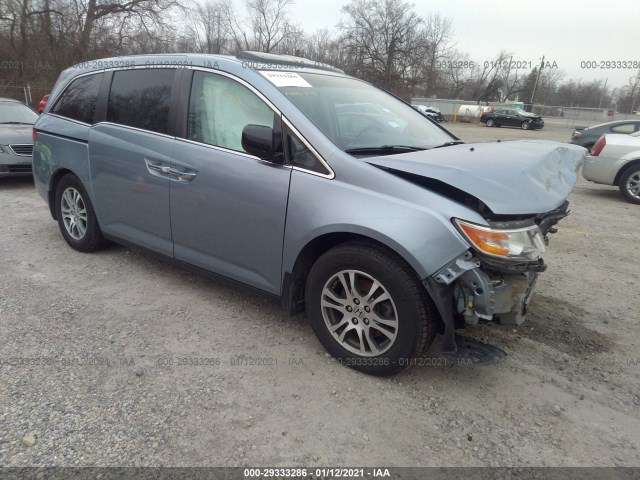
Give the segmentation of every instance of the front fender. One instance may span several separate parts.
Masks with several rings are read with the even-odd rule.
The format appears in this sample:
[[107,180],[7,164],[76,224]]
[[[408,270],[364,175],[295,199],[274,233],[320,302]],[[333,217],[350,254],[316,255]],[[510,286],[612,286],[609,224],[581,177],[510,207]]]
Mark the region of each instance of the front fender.
[[[466,251],[470,247],[453,226],[450,219],[455,216],[483,223],[476,213],[464,207],[427,190],[389,175],[388,188],[391,192],[400,185],[404,190],[403,199],[347,183],[338,179],[331,180],[295,171],[292,176],[284,242],[283,273],[292,271],[299,254],[308,243],[321,236],[332,233],[349,233],[370,238],[390,248],[403,258],[421,278],[426,278],[452,259]],[[407,201],[407,190],[415,189],[417,202]]]

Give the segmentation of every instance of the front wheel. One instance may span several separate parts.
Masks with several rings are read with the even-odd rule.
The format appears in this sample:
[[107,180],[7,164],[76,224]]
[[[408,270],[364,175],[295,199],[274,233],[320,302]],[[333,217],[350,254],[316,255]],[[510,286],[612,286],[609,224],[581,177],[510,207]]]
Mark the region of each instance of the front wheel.
[[436,329],[436,316],[432,303],[418,277],[407,264],[390,251],[367,243],[349,243],[334,248],[322,255],[313,266],[307,279],[305,298],[308,315],[313,329],[320,341],[331,355],[341,363],[366,373],[379,376],[393,375],[403,370],[432,343]]
[[495,121],[492,119],[488,119],[486,123],[487,128],[488,127],[492,127],[495,126]]
[[624,171],[619,180],[619,188],[622,195],[629,203],[640,204],[640,165],[635,165]]
[[523,123],[522,121],[521,128],[524,130],[529,130],[531,125],[529,121],[524,121]]
[[55,201],[56,215],[60,230],[66,242],[74,249],[84,252],[91,252],[99,250],[108,245],[108,241],[103,237],[92,205],[87,192],[78,178],[71,174],[67,174],[59,182],[56,189]]

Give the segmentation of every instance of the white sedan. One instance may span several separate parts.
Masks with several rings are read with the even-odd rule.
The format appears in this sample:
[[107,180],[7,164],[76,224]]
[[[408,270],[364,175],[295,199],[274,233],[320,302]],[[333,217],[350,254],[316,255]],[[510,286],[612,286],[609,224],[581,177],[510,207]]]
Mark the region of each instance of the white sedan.
[[597,183],[618,186],[622,195],[628,202],[640,204],[640,131],[631,135],[615,134],[602,135],[591,150],[591,154],[585,161],[582,172],[585,179]]

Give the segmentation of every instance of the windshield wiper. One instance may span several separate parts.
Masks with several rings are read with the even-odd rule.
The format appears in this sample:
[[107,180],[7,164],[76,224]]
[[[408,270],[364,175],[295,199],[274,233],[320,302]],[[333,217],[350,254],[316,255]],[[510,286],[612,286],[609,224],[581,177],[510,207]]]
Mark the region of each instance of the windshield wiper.
[[446,142],[440,145],[431,148],[439,148],[451,146],[456,145],[463,144],[466,142],[458,140],[456,141],[452,141]]
[[33,125],[32,123],[22,122],[0,122],[0,124],[12,124],[29,125]]
[[379,153],[383,154],[387,153],[390,154],[406,152],[420,151],[425,150],[425,148],[412,146],[402,145],[384,145],[376,147],[363,147],[348,149],[344,151],[349,154],[370,153]]

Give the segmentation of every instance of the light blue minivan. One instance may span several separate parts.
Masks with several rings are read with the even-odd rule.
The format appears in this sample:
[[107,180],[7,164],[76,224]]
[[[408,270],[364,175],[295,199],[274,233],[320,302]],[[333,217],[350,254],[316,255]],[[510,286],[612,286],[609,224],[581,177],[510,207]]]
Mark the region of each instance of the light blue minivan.
[[294,57],[242,51],[237,57],[204,55],[131,56],[92,61],[69,68],[61,74],[34,129],[33,173],[38,193],[46,200],[65,240],[72,248],[85,252],[97,251],[112,241],[154,252],[191,269],[228,278],[279,297],[289,314],[305,311],[319,339],[332,356],[348,366],[376,375],[392,375],[407,367],[431,344],[437,332],[443,333],[442,351],[451,357],[479,363],[495,361],[499,349],[461,348],[455,329],[480,322],[522,323],[537,275],[546,268],[541,257],[553,225],[567,214],[567,200],[586,150],[580,147],[541,140],[466,144],[400,99],[329,66]]

